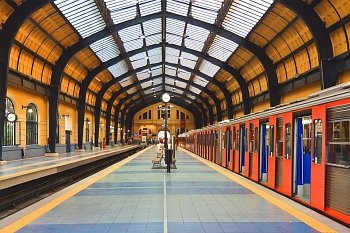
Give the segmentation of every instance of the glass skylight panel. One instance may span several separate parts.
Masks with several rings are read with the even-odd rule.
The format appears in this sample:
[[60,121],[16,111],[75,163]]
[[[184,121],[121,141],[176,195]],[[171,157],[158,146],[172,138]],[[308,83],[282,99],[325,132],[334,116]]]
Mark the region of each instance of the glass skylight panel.
[[191,60],[184,58],[180,60],[180,64],[184,66],[188,67],[192,69],[195,67],[196,63],[196,61]]
[[138,91],[138,89],[134,87],[135,88],[129,88],[127,91],[128,94],[130,95]]
[[209,49],[208,54],[213,57],[218,59],[224,62],[228,61],[227,60],[232,54],[236,49],[239,46],[236,43],[223,37],[216,35],[214,40],[212,44]]
[[165,79],[165,83],[169,85],[173,85],[174,83],[174,78],[170,77],[167,77],[166,75]]
[[147,65],[147,60],[145,59],[138,59],[140,60],[131,61],[133,68],[136,69]]
[[161,55],[162,53],[162,49],[160,46],[159,48],[155,48],[150,50],[148,50],[148,55],[151,56]]
[[106,25],[94,1],[94,0],[67,1],[66,1],[62,0],[58,1],[55,1],[55,3],[58,8],[83,38],[85,38],[101,30],[106,27]]
[[191,99],[195,100],[197,98],[193,95],[191,94],[187,94],[185,95]]
[[[241,36],[246,37],[259,20],[266,12],[273,2],[273,0],[265,0],[257,1],[245,0],[241,0],[237,2],[233,2],[222,24],[223,28],[231,32]],[[235,15],[239,12],[244,12],[239,14],[239,18]]]
[[132,61],[133,61],[141,59],[145,59],[146,55],[146,53],[145,52],[142,52],[138,53],[134,55],[129,58],[131,62]]
[[110,10],[110,14],[114,24],[118,24],[125,21],[133,19],[136,17],[136,4],[133,2],[129,0],[104,0],[108,9]]
[[187,85],[188,84],[181,81],[178,81],[177,79],[175,89],[177,85],[178,86],[181,87],[185,86],[186,88]]
[[181,95],[183,94],[183,91],[179,89],[175,89],[175,91],[174,92]]
[[155,78],[157,79],[153,79],[153,82],[155,86],[158,85],[162,84],[162,78]]
[[144,16],[159,12],[161,11],[161,0],[155,0],[151,1],[147,0],[142,0],[138,2],[140,3],[139,4],[141,16]]
[[182,42],[182,37],[180,36],[167,33],[166,36],[166,42],[170,44],[174,44],[180,46],[181,46]]
[[125,42],[134,40],[140,38],[140,37],[142,33],[141,29],[141,25],[139,24],[137,24],[123,29],[119,31],[118,32],[118,33],[122,41]]
[[186,33],[188,34],[189,38],[199,41],[204,42],[207,40],[208,34],[209,36],[210,31],[204,28],[200,27],[190,24],[188,24],[187,27]]
[[187,99],[185,99],[185,103],[186,102],[190,104],[192,104],[192,101],[191,101]]
[[191,73],[186,71],[182,69],[179,69],[178,72],[178,74],[177,74],[179,78],[186,79],[184,80],[189,80],[191,76]]
[[150,77],[150,72],[149,74],[148,69],[144,70],[140,72],[137,72],[136,75],[138,80],[141,80],[139,81],[146,79]]
[[182,82],[176,82],[176,86],[179,87],[183,88],[184,90],[187,86],[187,84]]
[[168,18],[166,20],[166,29],[168,33],[175,34],[181,36],[183,36],[184,32],[185,22],[179,20]]
[[175,76],[176,74],[176,68],[171,66],[166,65],[165,68],[165,74],[171,76]]
[[215,77],[214,76],[218,71],[221,68],[203,59],[203,62],[202,62],[199,70],[203,73],[211,77]]
[[193,80],[193,82],[199,85],[204,87],[208,85],[207,84],[209,83],[209,81],[197,75],[196,75]]
[[179,57],[180,53],[180,51],[176,49],[167,47],[165,49],[165,61],[170,63],[177,64],[178,62]]
[[173,88],[171,86],[167,86],[166,84],[165,89],[165,91],[168,92],[172,92]]
[[123,79],[124,80],[119,81],[119,83],[123,88],[133,83],[132,80],[133,80],[131,76],[128,77]]
[[145,82],[144,82],[140,84],[143,90],[144,89],[148,87],[152,86],[152,83],[149,81]]
[[157,19],[154,19],[143,22],[143,26],[145,34],[146,37],[150,35],[157,34],[162,32],[162,20],[159,18],[155,18]]
[[107,37],[103,38],[91,44],[90,47],[94,52],[100,59],[103,62],[107,61],[118,56],[119,54],[119,50],[116,45],[111,35]]
[[192,54],[186,52],[182,52],[182,57],[185,59],[196,61],[198,60],[198,57]]
[[160,47],[158,48],[152,49],[148,51],[148,53],[149,59],[151,64],[159,63],[162,62],[162,48]]
[[201,92],[201,90],[195,87],[191,86],[190,85],[189,90],[197,94],[200,94]]
[[204,9],[201,7],[195,7],[195,5],[193,5],[192,10],[192,16],[195,20],[196,19],[212,24],[214,23],[217,17],[217,9],[216,11],[212,10],[208,10]]
[[172,0],[167,0],[167,5],[166,3],[167,9],[165,9],[169,12],[184,16],[187,16],[187,14],[189,6],[188,4],[189,2],[188,0],[184,1]]
[[185,47],[188,48],[201,52],[199,51],[202,51],[204,44],[204,42],[199,41],[188,38],[186,38],[185,43]]
[[146,45],[148,46],[156,44],[158,44],[162,41],[162,37],[161,33],[157,34],[156,34],[148,36],[144,39],[146,39]]
[[161,53],[154,56],[150,56],[149,58],[150,64],[154,64],[161,63],[162,61],[162,54]]
[[143,47],[143,43],[142,39],[136,39],[131,41],[125,42],[123,44],[126,51],[127,52],[129,52]]
[[145,95],[149,95],[149,94],[153,93],[153,90],[151,89],[147,90],[145,90],[144,93]]
[[108,69],[111,73],[113,76],[113,77],[117,77],[121,75],[126,73],[128,70],[127,66],[124,60],[122,61],[121,61],[109,67],[108,68]]
[[162,75],[162,69],[160,68],[158,69],[156,69],[152,70],[152,73],[153,77],[159,76]]
[[169,63],[175,64],[179,63],[178,62],[179,57],[178,56],[174,56],[169,54],[165,54],[165,61]]

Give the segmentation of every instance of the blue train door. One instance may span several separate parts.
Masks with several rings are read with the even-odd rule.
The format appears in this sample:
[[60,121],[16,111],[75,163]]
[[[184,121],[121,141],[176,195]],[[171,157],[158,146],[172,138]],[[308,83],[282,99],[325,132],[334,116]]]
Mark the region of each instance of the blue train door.
[[244,173],[245,151],[245,126],[241,126],[240,129],[240,137],[239,158],[239,171],[242,173]]
[[311,165],[311,129],[312,121],[311,116],[302,116],[295,119],[295,131],[296,133],[294,141],[295,141],[294,146],[294,152],[293,173],[293,194],[307,201],[311,200],[310,199],[310,187]]
[[268,156],[269,134],[269,124],[267,121],[266,123],[262,123],[260,127],[260,144],[259,163],[259,181],[266,182],[267,182],[268,172]]

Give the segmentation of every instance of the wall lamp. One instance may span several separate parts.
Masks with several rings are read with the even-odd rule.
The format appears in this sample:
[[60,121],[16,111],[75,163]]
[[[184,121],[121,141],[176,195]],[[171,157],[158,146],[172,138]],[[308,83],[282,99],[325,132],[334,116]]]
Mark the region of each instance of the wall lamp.
[[70,115],[68,114],[64,114],[60,117],[63,118],[68,117],[68,119],[70,119]]
[[90,124],[90,119],[88,118],[86,118],[85,122],[88,124]]
[[33,109],[29,108],[27,107],[29,106],[26,106],[22,105],[22,109],[28,108],[27,112],[28,110],[28,113],[32,113],[33,111]]

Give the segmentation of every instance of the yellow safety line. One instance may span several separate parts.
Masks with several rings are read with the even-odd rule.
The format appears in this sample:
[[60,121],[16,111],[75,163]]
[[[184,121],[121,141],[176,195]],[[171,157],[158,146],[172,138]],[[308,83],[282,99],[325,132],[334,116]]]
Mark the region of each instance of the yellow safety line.
[[17,231],[36,219],[52,209],[65,201],[71,197],[92,184],[97,181],[111,173],[132,160],[138,156],[143,153],[152,147],[148,147],[147,149],[139,152],[129,157],[114,165],[100,174],[88,180],[82,184],[70,191],[64,194],[48,203],[22,218],[16,221],[2,229],[0,229],[0,233],[12,233]]
[[222,169],[216,165],[190,152],[180,148],[182,150],[190,155],[194,158],[198,160],[227,177],[236,182],[255,193],[264,198],[281,209],[285,211],[318,231],[324,233],[336,233],[337,231],[330,227],[313,218],[278,199],[274,197],[260,189],[255,187],[252,185],[236,177],[230,172],[226,171]]

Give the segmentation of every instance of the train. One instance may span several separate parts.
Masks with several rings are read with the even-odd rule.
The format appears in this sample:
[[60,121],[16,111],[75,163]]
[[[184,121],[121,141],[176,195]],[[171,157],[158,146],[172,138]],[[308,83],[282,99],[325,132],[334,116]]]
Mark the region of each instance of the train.
[[297,99],[287,104],[283,104],[239,117],[222,121],[216,124],[197,129],[178,135],[179,146],[197,155],[269,188],[349,226],[350,226],[350,148],[349,132],[350,110],[350,81],[333,87],[316,92],[303,99]]

